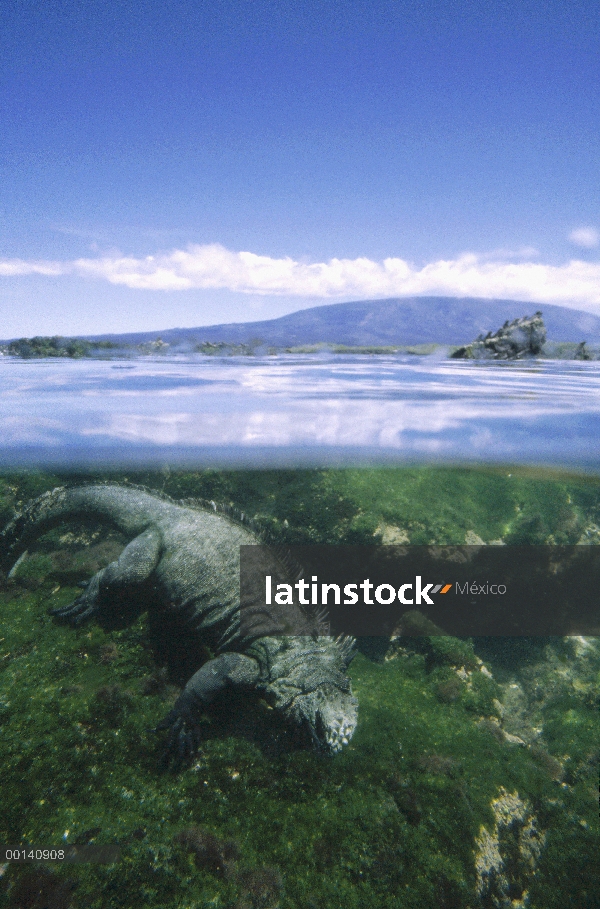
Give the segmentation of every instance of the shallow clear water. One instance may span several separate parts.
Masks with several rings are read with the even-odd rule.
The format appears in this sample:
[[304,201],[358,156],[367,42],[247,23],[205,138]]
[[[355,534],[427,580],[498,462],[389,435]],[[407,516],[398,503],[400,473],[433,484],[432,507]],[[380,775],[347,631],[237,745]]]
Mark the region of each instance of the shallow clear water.
[[539,361],[524,363],[473,363],[426,357],[336,355],[326,354],[256,358],[142,359],[131,362],[84,360],[28,361],[0,358],[0,458],[3,464],[145,463],[193,463],[198,466],[268,466],[419,461],[461,461],[548,464],[595,469],[600,461],[600,362]]

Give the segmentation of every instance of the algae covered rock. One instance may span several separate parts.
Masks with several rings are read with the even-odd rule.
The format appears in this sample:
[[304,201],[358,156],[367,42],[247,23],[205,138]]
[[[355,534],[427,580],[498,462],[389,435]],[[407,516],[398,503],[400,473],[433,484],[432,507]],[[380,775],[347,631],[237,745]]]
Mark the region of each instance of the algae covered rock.
[[[165,661],[146,615],[123,629],[105,629],[96,623],[66,632],[45,613],[81,594],[76,581],[115,556],[108,549],[118,541],[75,524],[53,530],[34,545],[13,578],[0,585],[1,638],[0,757],[3,772],[1,830],[3,842],[121,844],[122,860],[110,866],[93,863],[41,871],[13,862],[0,877],[0,905],[90,909],[144,905],[148,909],[219,906],[228,909],[306,909],[340,906],[350,909],[577,909],[597,904],[600,642],[593,637],[459,639],[448,635],[415,608],[407,612],[383,656],[363,645],[347,673],[361,705],[361,721],[349,745],[331,762],[298,741],[275,719],[270,703],[251,691],[241,692],[201,717],[202,743],[189,770],[170,774],[157,766],[160,749],[151,731],[180,693]],[[568,531],[569,542],[600,543],[600,489],[596,481],[551,480],[477,471],[415,468],[335,472],[164,473],[136,478],[179,497],[219,498],[254,516],[290,542],[351,542],[360,518],[361,543],[386,532],[454,546],[456,556],[493,539],[513,540],[519,519],[519,542],[530,542],[523,529],[533,516],[540,539]],[[5,482],[6,519],[29,498],[61,481],[25,473]]]
[[535,872],[545,841],[545,835],[537,829],[537,820],[528,803],[520,798],[517,792],[510,793],[501,787],[498,797],[491,803],[494,819],[494,825],[491,833],[485,826],[481,827],[476,843],[475,865],[477,878],[476,892],[483,905],[496,907],[500,909],[519,909],[528,905],[528,886]]

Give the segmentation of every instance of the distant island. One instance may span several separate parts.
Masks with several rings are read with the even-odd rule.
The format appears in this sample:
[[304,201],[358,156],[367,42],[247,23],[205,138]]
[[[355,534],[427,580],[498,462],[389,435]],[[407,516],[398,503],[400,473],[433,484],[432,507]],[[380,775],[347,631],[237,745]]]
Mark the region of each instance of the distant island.
[[[534,307],[525,301],[437,297],[405,298],[332,304],[305,309],[277,319],[150,332],[99,335],[72,338],[59,336],[10,339],[0,343],[0,355],[29,359],[52,357],[79,358],[83,357],[106,358],[158,355],[197,354],[208,356],[313,353],[326,350],[334,353],[427,355],[436,352],[451,356],[461,349],[481,344],[502,326],[529,315]],[[564,359],[600,359],[600,318],[582,311],[548,304],[541,307],[547,339],[537,356]]]

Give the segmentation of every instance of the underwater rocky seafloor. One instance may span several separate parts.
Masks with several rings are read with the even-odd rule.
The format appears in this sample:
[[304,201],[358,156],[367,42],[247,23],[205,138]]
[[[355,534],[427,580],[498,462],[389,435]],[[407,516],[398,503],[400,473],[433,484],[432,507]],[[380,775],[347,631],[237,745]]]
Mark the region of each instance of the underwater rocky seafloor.
[[[56,623],[47,612],[74,599],[78,583],[119,554],[123,540],[111,532],[72,525],[48,533],[21,564],[13,579],[0,578],[0,840],[6,844],[119,843],[122,859],[114,865],[4,865],[0,899],[9,907],[152,907],[254,909],[386,906],[410,909],[519,909],[590,909],[600,905],[598,801],[600,646],[594,638],[459,640],[447,637],[363,642],[350,670],[360,707],[358,731],[343,753],[331,759],[295,749],[264,703],[237,697],[204,717],[205,738],[191,768],[177,774],[159,770],[162,736],[150,731],[167,712],[179,689],[158,663],[143,617],[129,628],[108,633],[92,623],[76,629]],[[197,497],[234,505],[281,543],[475,543],[501,540],[507,544],[600,543],[600,484],[597,479],[504,469],[414,468],[360,470],[172,472],[62,476],[30,472],[0,477],[1,526],[30,498],[65,482],[116,479],[156,488],[176,498]]]

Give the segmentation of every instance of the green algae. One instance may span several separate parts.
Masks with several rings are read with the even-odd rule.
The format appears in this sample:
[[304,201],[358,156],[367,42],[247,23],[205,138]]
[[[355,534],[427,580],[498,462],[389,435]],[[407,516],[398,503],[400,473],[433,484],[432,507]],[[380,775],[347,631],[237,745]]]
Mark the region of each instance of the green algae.
[[[463,544],[469,531],[486,541],[501,539],[508,543],[577,543],[585,526],[600,520],[600,485],[595,477],[555,475],[551,472],[512,468],[441,468],[427,467],[330,470],[169,471],[120,475],[107,473],[79,474],[80,481],[100,479],[126,479],[164,492],[176,498],[196,497],[233,505],[286,543],[371,543],[382,537],[386,526],[404,530],[411,544]],[[11,508],[65,481],[61,477],[25,472],[0,478],[0,510],[10,517]]]
[[[297,750],[265,705],[242,697],[203,719],[204,741],[191,769],[176,775],[159,771],[160,736],[150,731],[170,708],[178,689],[158,673],[144,616],[129,628],[108,633],[92,624],[76,629],[55,623],[46,613],[76,597],[75,579],[55,555],[66,548],[84,578],[103,553],[89,551],[103,543],[74,528],[65,542],[63,530],[47,537],[0,591],[0,741],[2,774],[0,838],[9,844],[118,843],[123,848],[119,864],[52,868],[60,879],[76,879],[71,905],[95,907],[307,907],[475,908],[475,841],[482,827],[493,829],[492,803],[502,788],[529,801],[547,838],[538,868],[528,885],[532,909],[593,907],[598,890],[597,864],[598,664],[590,653],[573,666],[573,654],[556,643],[540,646],[523,666],[523,683],[542,686],[530,723],[544,726],[542,745],[511,744],[499,727],[502,675],[482,673],[476,643],[438,637],[389,651],[387,660],[376,663],[359,653],[350,669],[360,708],[359,727],[349,746],[333,760]],[[508,541],[530,516],[532,534],[576,536],[596,521],[600,500],[598,484],[582,478],[510,476],[511,471],[415,470],[167,473],[128,478],[178,497],[193,496],[230,503],[287,542],[372,542],[382,538],[384,526],[404,529],[412,542],[464,542],[466,533]],[[201,866],[182,844],[181,832],[193,828],[235,844],[236,859],[226,875],[218,866]],[[61,478],[22,474],[1,480],[0,505],[7,512],[29,497],[57,484]],[[12,865],[2,879],[10,884],[27,874],[27,867]],[[4,894],[9,906],[15,885]]]

